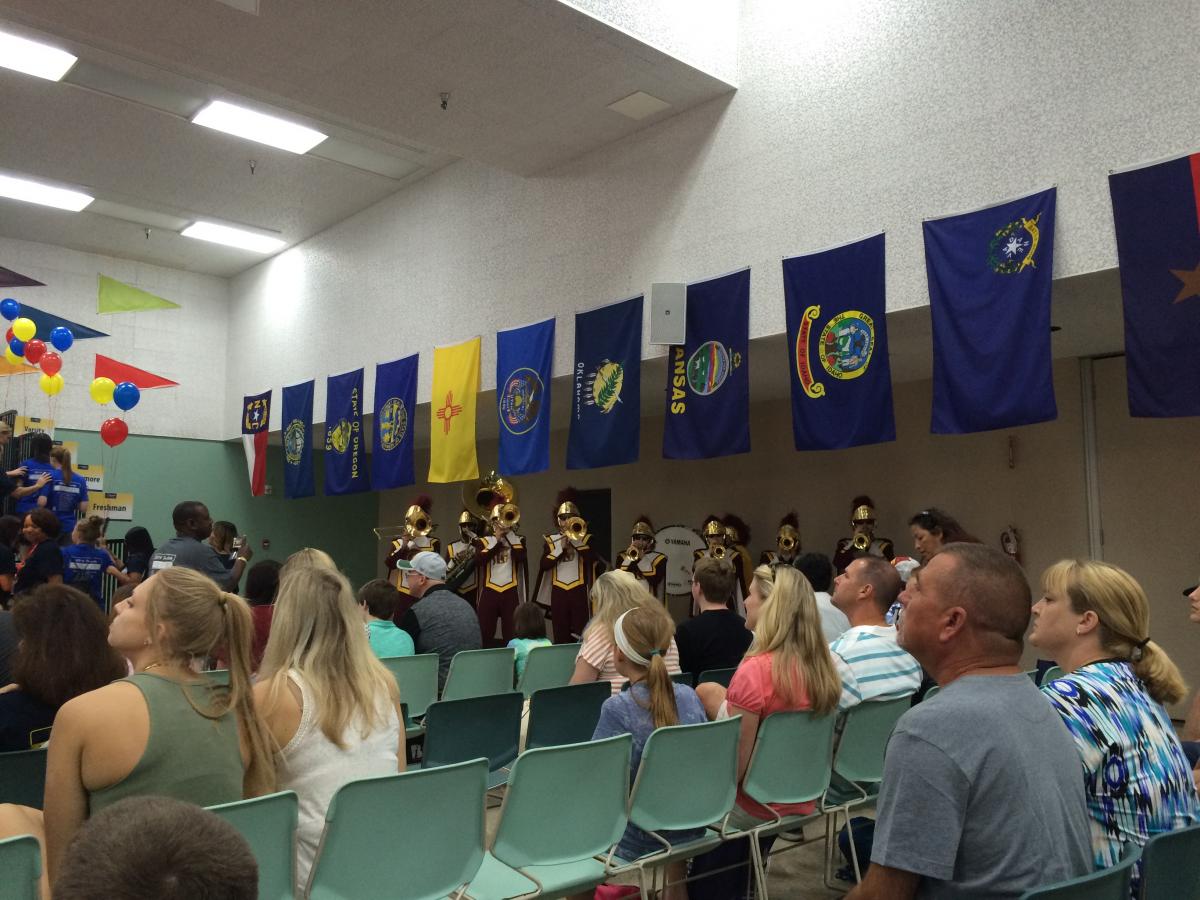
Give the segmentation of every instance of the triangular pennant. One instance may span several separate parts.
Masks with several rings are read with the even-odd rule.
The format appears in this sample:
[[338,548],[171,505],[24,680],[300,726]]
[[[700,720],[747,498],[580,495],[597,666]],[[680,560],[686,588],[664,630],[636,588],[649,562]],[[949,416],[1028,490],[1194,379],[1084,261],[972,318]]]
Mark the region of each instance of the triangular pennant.
[[178,309],[180,305],[103,275],[99,275],[98,304],[97,310],[100,314],[143,311],[158,309]]
[[44,286],[44,283],[36,280],[10,269],[0,266],[0,287],[27,287]]
[[21,303],[21,315],[30,319],[34,322],[37,329],[36,336],[48,342],[51,333],[55,327],[66,327],[71,331],[75,340],[94,338],[107,337],[108,334],[82,325],[53,314],[42,311],[25,303]]
[[126,382],[131,382],[141,389],[147,389],[177,386],[178,383],[155,374],[120,362],[97,353],[95,361],[94,378],[106,377],[117,383]]
[[16,365],[9,363],[6,359],[0,358],[0,377],[16,375],[42,374],[39,368],[26,364]]

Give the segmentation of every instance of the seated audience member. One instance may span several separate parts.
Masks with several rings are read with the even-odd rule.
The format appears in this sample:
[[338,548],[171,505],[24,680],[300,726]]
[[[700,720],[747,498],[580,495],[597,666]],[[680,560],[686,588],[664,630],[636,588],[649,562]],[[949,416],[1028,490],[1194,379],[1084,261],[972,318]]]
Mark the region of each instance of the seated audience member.
[[405,736],[396,681],[371,651],[350,585],[342,573],[315,566],[289,566],[281,578],[270,637],[255,692],[256,705],[278,749],[278,789],[295,791],[299,799],[299,822],[297,834],[297,883],[302,895],[322,834],[327,807],[337,789],[351,781],[405,770]]
[[61,548],[63,560],[63,579],[65,583],[89,595],[103,609],[102,580],[105,574],[114,577],[119,585],[129,584],[130,579],[122,572],[118,561],[113,558],[106,548],[99,546],[105,521],[98,516],[90,516],[78,521],[71,533],[71,544]]
[[675,637],[679,652],[681,669],[693,675],[693,683],[698,684],[700,675],[706,670],[734,668],[739,665],[753,637],[742,617],[728,607],[736,582],[736,575],[732,565],[725,559],[702,557],[695,563],[691,583],[691,594],[699,613],[693,618],[684,621],[676,628]]
[[[1200,788],[1200,690],[1196,691],[1189,709],[1181,734],[1184,752],[1193,768],[1193,776],[1198,788]],[[1183,594],[1190,600],[1189,620],[1194,623],[1200,623],[1200,584],[1184,589]]]
[[223,520],[213,521],[212,530],[206,542],[215,550],[227,569],[232,569],[237,555],[236,551],[235,542],[238,537],[236,525],[231,522]]
[[[1089,811],[1094,865],[1098,869],[1114,866],[1129,843],[1141,846],[1154,835],[1194,824],[1197,814],[1197,797],[1192,774],[1164,704],[1182,701],[1186,688],[1178,669],[1159,645],[1150,639],[1149,602],[1141,586],[1125,571],[1104,562],[1062,560],[1043,573],[1043,597],[1032,607],[1033,624],[1028,641],[1056,661],[1066,674],[1041,688],[1067,726],[1080,756]],[[1140,879],[1140,868],[1135,874],[1134,896]]]
[[31,590],[42,584],[62,584],[63,560],[61,550],[57,543],[59,532],[59,519],[47,509],[36,508],[25,516],[22,536],[31,548],[23,560],[17,564],[13,590],[14,597]]
[[12,617],[19,643],[12,664],[12,683],[0,690],[0,752],[27,750],[46,742],[57,710],[71,698],[104,686],[126,675],[124,660],[108,644],[108,627],[104,616],[90,599],[75,589],[61,585],[44,585],[26,594],[15,603]]
[[357,595],[359,605],[366,623],[367,635],[370,647],[377,657],[384,658],[415,655],[414,643],[410,635],[395,624],[393,618],[398,592],[393,585],[382,579],[374,579],[361,586]]
[[281,576],[292,568],[306,566],[313,566],[339,572],[338,567],[332,557],[323,550],[309,547],[294,552],[285,561]]
[[911,655],[897,645],[896,628],[885,621],[887,613],[902,589],[901,577],[893,565],[881,557],[867,556],[852,561],[843,574],[835,579],[832,603],[847,616],[852,626],[829,646],[842,686],[839,711],[844,712],[863,702],[909,696],[919,688],[922,678],[921,667]]
[[250,567],[247,573],[244,591],[245,599],[249,605],[254,627],[254,633],[251,650],[251,664],[254,671],[258,670],[268,641],[282,564],[276,560],[262,560]]
[[[777,711],[802,710],[821,715],[835,712],[841,687],[822,631],[812,587],[795,567],[762,565],[755,569],[746,601],[747,625],[753,632],[753,642],[727,689],[716,683],[704,683],[696,689],[710,718],[738,715],[742,716],[738,758],[738,795],[731,821],[741,827],[751,827],[773,817],[772,810],[784,816],[809,814],[815,807],[815,803],[760,805],[741,790],[761,721]],[[748,841],[734,841],[695,859],[691,874],[708,876],[694,883],[689,893],[693,900],[744,897],[750,851]],[[764,854],[769,851],[773,838],[762,841]],[[731,871],[707,874],[731,865],[739,866]]]
[[[613,625],[614,661],[617,668],[630,682],[630,690],[614,695],[605,701],[593,737],[597,740],[627,733],[632,736],[631,785],[636,777],[646,742],[655,729],[667,726],[697,724],[707,721],[704,710],[694,691],[685,685],[674,684],[667,673],[664,656],[669,647],[672,629],[670,619],[646,608],[639,607],[622,614]],[[663,849],[662,843],[630,823],[616,848],[620,859],[631,861]],[[663,832],[664,839],[679,843],[699,837],[701,832]],[[682,880],[686,872],[686,863],[682,861],[668,866],[668,881]],[[669,890],[665,896],[686,898],[686,891],[676,894]]]
[[847,895],[854,900],[904,900],[915,897],[1014,898],[1037,886],[1073,878],[1091,871],[1091,852],[1083,785],[1077,753],[1064,725],[1019,666],[1023,636],[1030,617],[1030,591],[1021,568],[1005,554],[980,544],[949,544],[912,575],[902,595],[897,639],[941,685],[939,694],[911,708],[900,719],[888,742],[869,870],[862,883]]
[[86,479],[73,471],[70,451],[64,447],[60,446],[52,448],[50,455],[55,477],[42,489],[37,501],[38,505],[47,508],[60,520],[60,535],[67,536],[71,534],[79,518],[86,515],[88,507],[88,492]]
[[12,618],[12,613],[6,609],[0,609],[0,688],[12,682],[10,671],[11,661],[16,652],[18,640]]
[[238,830],[219,816],[195,805],[164,797],[134,797],[121,801],[96,815],[83,826],[65,854],[54,891],[55,900],[237,900],[258,900],[258,866],[252,851]]
[[[53,440],[47,433],[37,433],[30,438],[29,448],[30,456],[22,461],[17,468],[25,471],[13,493],[16,500],[14,513],[21,519],[38,506],[38,500],[43,489],[56,476],[56,470],[51,461],[51,452],[53,448]],[[7,433],[11,436],[11,427]],[[9,428],[5,423],[4,428]]]
[[149,575],[173,567],[181,567],[196,570],[207,576],[224,590],[236,591],[245,567],[253,554],[247,544],[238,550],[238,557],[231,569],[226,567],[219,554],[206,542],[212,531],[213,522],[206,506],[198,501],[183,501],[175,506],[172,515],[176,536],[157,549],[151,558]]
[[149,533],[144,527],[134,526],[127,531],[124,538],[123,558],[126,573],[134,584],[146,577],[149,570],[150,560],[155,550],[155,546]]
[[[590,593],[593,615],[583,633],[581,646],[570,683],[575,684],[604,680],[609,682],[613,694],[619,693],[627,679],[615,666],[613,624],[620,615],[634,608],[645,608],[655,612],[669,621],[670,617],[661,601],[651,594],[643,581],[622,569],[604,573],[596,579]],[[672,637],[664,657],[668,675],[681,673],[677,645]]]
[[443,690],[453,656],[464,650],[481,649],[482,643],[479,621],[474,609],[459,595],[445,585],[447,567],[444,559],[432,551],[420,551],[410,560],[397,560],[397,569],[405,573],[406,583],[411,594],[418,598],[397,623],[412,638],[417,654],[436,653],[439,657],[438,691]]
[[22,530],[22,520],[12,515],[0,517],[0,608],[8,608],[12,595],[17,568],[16,545]]
[[533,602],[526,602],[518,605],[515,611],[513,621],[514,637],[506,646],[515,650],[515,672],[518,680],[523,674],[530,651],[535,647],[548,646],[552,643],[547,636],[545,614],[541,606]]
[[914,543],[914,549],[921,564],[925,563],[947,543],[981,543],[979,539],[968,533],[949,513],[934,507],[916,513],[909,521],[910,532]]
[[820,618],[821,627],[827,644],[832,642],[849,628],[850,624],[845,614],[833,605],[830,592],[834,575],[833,565],[827,556],[817,553],[802,554],[794,565],[809,582],[812,588]]

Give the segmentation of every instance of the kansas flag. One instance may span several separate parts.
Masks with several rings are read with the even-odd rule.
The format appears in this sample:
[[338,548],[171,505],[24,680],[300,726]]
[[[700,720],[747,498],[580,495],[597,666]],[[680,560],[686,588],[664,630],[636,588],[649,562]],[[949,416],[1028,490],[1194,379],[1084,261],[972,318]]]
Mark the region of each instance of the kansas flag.
[[1056,191],[1050,190],[974,212],[924,222],[924,237],[933,329],[933,433],[966,433],[1037,423],[1057,418],[1051,367],[1050,312]]
[[551,395],[550,391],[554,348],[555,318],[526,326],[502,331],[497,334],[497,405],[500,428],[498,470],[501,474],[514,476],[539,472],[549,468],[549,450]]
[[304,383],[283,388],[282,441],[285,464],[285,493],[288,498],[294,499],[312,496],[315,492],[312,447],[311,443],[313,412],[314,382],[310,380]]
[[884,234],[880,234],[847,245],[783,260],[783,270],[794,439],[796,450],[829,450],[889,441],[896,437],[886,322]]
[[243,402],[242,431],[244,447],[252,496],[260,496],[265,493],[266,477],[266,451],[269,432],[269,417],[271,390],[258,395],[245,396]]
[[678,459],[708,458],[750,451],[748,347],[750,272],[748,268],[724,276],[688,285],[685,345],[671,346],[668,361],[666,407],[663,446],[663,457]]
[[375,490],[391,489],[411,484],[415,481],[414,464],[414,421],[418,365],[418,355],[414,354],[403,359],[377,365],[375,383],[374,418],[372,464],[372,483]]
[[643,297],[639,296],[576,315],[572,405],[567,454],[567,469],[581,469],[631,463],[638,459],[640,432],[640,377]]
[[1200,153],[1109,176],[1115,224],[1124,310],[1127,377],[1130,415],[1140,417],[1200,416]]
[[328,377],[326,406],[325,489],[327,495],[350,494],[370,490],[370,482],[367,467],[367,455],[362,423],[363,409],[363,368],[343,374]]
[[431,453],[428,481],[436,484],[479,478],[476,450],[476,406],[480,380],[480,338],[476,337],[456,345],[435,348],[431,408]]

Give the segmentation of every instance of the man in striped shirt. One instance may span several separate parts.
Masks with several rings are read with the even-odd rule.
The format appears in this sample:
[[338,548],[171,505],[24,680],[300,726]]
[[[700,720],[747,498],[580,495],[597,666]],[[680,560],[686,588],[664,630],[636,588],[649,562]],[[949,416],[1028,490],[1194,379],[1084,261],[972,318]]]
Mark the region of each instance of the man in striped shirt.
[[839,712],[843,713],[862,702],[897,698],[913,694],[921,684],[922,668],[911,655],[898,646],[895,626],[887,624],[886,615],[902,589],[902,581],[894,566],[883,558],[867,556],[854,560],[835,581],[832,597],[833,605],[847,615],[851,627],[829,645],[842,685]]

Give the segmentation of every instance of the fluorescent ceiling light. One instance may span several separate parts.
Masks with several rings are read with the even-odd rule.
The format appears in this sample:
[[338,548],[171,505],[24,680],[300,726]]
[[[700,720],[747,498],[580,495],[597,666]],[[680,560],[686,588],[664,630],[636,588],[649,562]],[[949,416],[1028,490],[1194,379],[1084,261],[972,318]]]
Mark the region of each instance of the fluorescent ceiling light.
[[0,32],[0,66],[53,81],[59,81],[77,61],[77,57],[70,53],[52,46],[4,32]]
[[211,102],[192,118],[193,123],[201,125],[301,155],[326,140],[327,135],[317,131],[277,117],[261,113],[220,100]]
[[204,221],[198,221],[179,232],[184,236],[262,253],[269,253],[284,247],[286,241],[260,233]]
[[77,212],[82,210],[91,204],[94,198],[82,192],[51,186],[31,180],[4,175],[0,175],[0,196]]

